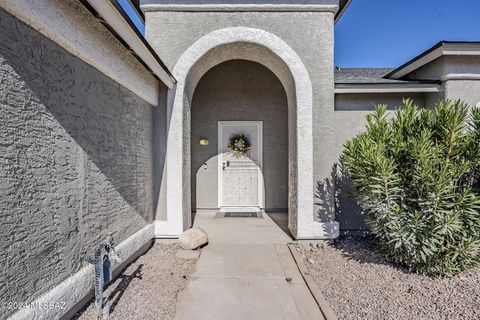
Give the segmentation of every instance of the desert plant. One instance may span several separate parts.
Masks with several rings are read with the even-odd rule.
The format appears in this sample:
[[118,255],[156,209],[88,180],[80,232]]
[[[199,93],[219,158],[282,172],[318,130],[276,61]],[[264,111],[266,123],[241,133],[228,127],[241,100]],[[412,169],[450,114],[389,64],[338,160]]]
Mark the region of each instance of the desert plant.
[[468,106],[460,101],[440,100],[433,111],[415,106],[411,100],[405,100],[402,106],[393,113],[389,113],[385,105],[378,106],[373,114],[367,116],[367,129],[345,144],[341,161],[351,178],[356,191],[357,201],[364,210],[372,233],[377,236],[389,260],[405,265],[412,271],[425,274],[450,276],[470,268],[480,265],[480,200],[479,188],[480,156],[480,110],[474,107],[469,115]]

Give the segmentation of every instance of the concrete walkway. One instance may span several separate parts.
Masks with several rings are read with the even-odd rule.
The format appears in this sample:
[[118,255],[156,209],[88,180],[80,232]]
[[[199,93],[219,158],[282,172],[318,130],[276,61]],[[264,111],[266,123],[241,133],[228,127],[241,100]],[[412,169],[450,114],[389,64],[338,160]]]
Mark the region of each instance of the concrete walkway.
[[[292,320],[323,319],[322,314],[306,285],[286,245],[291,240],[265,213],[263,219],[251,218],[214,218],[216,212],[197,212],[194,225],[203,228],[209,235],[209,244],[203,250],[196,266],[196,270],[185,290],[177,300],[175,320],[211,320],[284,319]],[[286,281],[287,276],[292,278],[291,284]]]

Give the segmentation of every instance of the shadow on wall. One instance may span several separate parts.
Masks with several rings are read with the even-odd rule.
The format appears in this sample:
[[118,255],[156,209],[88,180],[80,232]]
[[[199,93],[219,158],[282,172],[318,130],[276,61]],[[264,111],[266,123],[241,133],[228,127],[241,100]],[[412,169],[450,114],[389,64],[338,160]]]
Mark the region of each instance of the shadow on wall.
[[[158,197],[159,185],[153,182],[161,181],[164,158],[164,146],[157,142],[163,140],[164,121],[161,108],[153,108],[147,103],[97,70],[71,54],[37,32],[25,26],[19,30],[20,35],[11,35],[24,41],[14,41],[2,42],[2,53],[3,63],[9,65],[19,77],[29,95],[18,107],[22,107],[25,115],[21,121],[28,122],[33,121],[32,117],[38,117],[38,122],[29,127],[26,123],[23,132],[15,132],[15,135],[30,136],[40,130],[34,127],[45,124],[42,119],[52,116],[65,131],[81,148],[87,155],[86,159],[71,159],[65,154],[65,163],[71,160],[85,163],[77,163],[85,166],[82,171],[87,175],[103,175],[128,204],[147,222],[152,222],[154,197]],[[61,130],[51,127],[46,129],[50,131],[49,137],[56,143],[66,144],[70,142],[68,137],[60,137]],[[101,200],[102,189],[101,181],[89,181],[87,176],[85,190],[99,192],[95,197]],[[34,153],[25,154],[29,165],[35,165]],[[63,149],[54,152],[76,152],[70,146]],[[29,150],[33,151],[38,147],[32,139]],[[42,110],[31,110],[40,105]],[[64,155],[57,153],[55,157]],[[151,186],[146,189],[145,184]]]
[[[256,62],[245,60],[228,60],[213,67],[200,79],[194,93],[191,106],[191,167],[192,191],[191,198],[192,208],[218,208],[218,135],[219,121],[263,121],[263,151],[262,172],[264,179],[265,206],[268,210],[287,211],[288,201],[288,103],[286,94],[281,82],[270,69]],[[203,138],[208,138],[209,144],[203,146],[198,143]],[[251,147],[256,147],[254,142]]]
[[366,234],[367,227],[361,207],[357,203],[354,195],[355,191],[350,178],[345,168],[340,163],[334,163],[330,176],[322,181],[317,182],[315,197],[315,204],[317,207],[317,219],[320,221],[328,221],[334,219],[339,222],[341,235],[346,235],[351,234],[358,235],[362,235]]
[[383,104],[387,105],[388,110],[393,111],[399,106],[401,106],[404,98],[412,98],[418,106],[424,106],[428,95],[423,93],[368,93],[369,94],[361,93],[357,93],[353,94],[335,94],[335,111],[374,111],[378,105]]
[[[195,208],[199,210],[215,210],[219,209],[220,200],[231,202],[236,200],[231,198],[234,195],[243,200],[236,205],[241,206],[255,206],[260,205],[264,210],[266,200],[265,179],[262,169],[252,160],[248,157],[238,159],[226,153],[221,153],[210,158],[199,167],[195,167],[196,172],[194,180],[196,185],[195,191],[192,195],[192,203]],[[257,183],[249,185],[250,181],[256,181]],[[217,197],[228,197],[220,199]],[[232,164],[225,165],[227,162]],[[242,186],[250,185],[244,188]],[[192,222],[194,221],[194,217],[192,217]],[[221,187],[221,192],[218,191]],[[238,160],[240,162],[235,164]],[[234,206],[234,204],[229,205]]]
[[[0,234],[0,264],[5,266],[0,294],[0,300],[28,302],[80,269],[82,256],[90,252],[99,239],[111,231],[117,244],[153,220],[159,186],[155,183],[161,181],[164,161],[164,148],[160,141],[164,141],[164,117],[160,108],[154,108],[120,85],[6,12],[0,9],[0,119],[0,192],[2,196]],[[0,309],[0,318],[5,315]]]

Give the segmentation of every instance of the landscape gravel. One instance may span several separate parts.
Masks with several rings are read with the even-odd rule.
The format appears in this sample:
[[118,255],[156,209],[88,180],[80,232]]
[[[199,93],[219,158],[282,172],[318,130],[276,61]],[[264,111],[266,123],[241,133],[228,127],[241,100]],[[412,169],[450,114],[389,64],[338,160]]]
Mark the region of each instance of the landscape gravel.
[[347,237],[338,239],[333,244],[313,246],[308,247],[302,251],[309,270],[329,304],[335,311],[339,319],[404,319],[427,320],[452,319],[480,319],[480,269],[475,270],[449,278],[437,278],[411,273],[407,270],[388,262],[380,252],[375,239],[370,238]]
[[[196,259],[184,259],[175,255],[183,249],[177,244],[156,242],[151,249],[127,267],[116,280],[109,285],[105,292],[110,304],[110,319],[129,320],[141,319],[146,320],[169,320],[174,318],[177,295],[184,290],[190,276],[194,270]],[[98,319],[93,299],[83,310],[76,315],[73,319],[85,320]]]

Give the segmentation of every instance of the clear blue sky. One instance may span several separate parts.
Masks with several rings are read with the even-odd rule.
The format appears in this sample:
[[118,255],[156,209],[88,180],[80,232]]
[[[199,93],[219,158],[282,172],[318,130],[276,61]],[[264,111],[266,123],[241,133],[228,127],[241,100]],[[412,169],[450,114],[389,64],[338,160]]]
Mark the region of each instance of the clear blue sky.
[[[480,41],[480,0],[352,0],[352,3],[335,26],[335,65],[343,67],[397,67],[436,44],[441,40],[462,41]],[[144,34],[144,26],[141,20],[130,6],[128,0],[117,0],[133,21],[142,34]]]
[[117,0],[117,1],[131,19],[134,24],[141,33],[143,36],[144,34],[145,28],[142,19],[138,16],[136,12],[133,8],[128,0]]
[[480,0],[353,0],[351,5],[337,23],[335,29],[335,65],[343,67],[397,67],[436,44],[441,40],[464,41],[480,41]]

